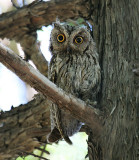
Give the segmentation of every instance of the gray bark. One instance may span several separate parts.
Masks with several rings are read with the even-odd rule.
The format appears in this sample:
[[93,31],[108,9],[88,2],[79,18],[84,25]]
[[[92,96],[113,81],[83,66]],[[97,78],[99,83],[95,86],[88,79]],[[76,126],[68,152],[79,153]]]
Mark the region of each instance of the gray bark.
[[94,36],[96,40],[98,47],[98,51],[100,54],[100,62],[102,69],[102,85],[100,97],[100,103],[104,110],[108,113],[105,122],[104,129],[101,136],[101,143],[98,144],[101,146],[103,157],[99,159],[110,160],[137,160],[139,157],[139,149],[138,151],[139,143],[139,123],[138,119],[139,111],[139,78],[137,75],[137,69],[139,65],[139,35],[138,37],[139,29],[139,1],[134,0],[130,1],[126,0],[118,1],[114,0],[96,1],[92,0],[95,9],[92,14],[92,20],[94,23]]

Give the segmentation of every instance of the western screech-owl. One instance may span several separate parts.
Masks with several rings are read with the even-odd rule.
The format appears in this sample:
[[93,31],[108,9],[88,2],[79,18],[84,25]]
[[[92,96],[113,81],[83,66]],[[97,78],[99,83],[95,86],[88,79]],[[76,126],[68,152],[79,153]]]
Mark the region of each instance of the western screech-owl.
[[[98,60],[98,54],[96,50],[95,44],[89,32],[86,28],[82,27],[73,26],[67,25],[62,25],[59,23],[54,23],[54,27],[51,33],[50,42],[50,50],[52,54],[52,57],[49,68],[49,79],[65,91],[83,100],[88,103],[94,101],[99,88],[100,80],[100,68]],[[67,143],[72,144],[71,140],[68,138],[75,133],[79,131],[83,123],[76,119],[70,114],[61,109],[59,109],[57,105],[52,102],[50,108],[51,126],[51,132],[48,137],[48,142],[55,142],[62,138],[64,138]]]

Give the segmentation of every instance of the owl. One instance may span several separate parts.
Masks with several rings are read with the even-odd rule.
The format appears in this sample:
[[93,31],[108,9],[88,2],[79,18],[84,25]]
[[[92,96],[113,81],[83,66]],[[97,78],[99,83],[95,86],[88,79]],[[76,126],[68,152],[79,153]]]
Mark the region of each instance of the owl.
[[[98,60],[98,54],[96,50],[95,44],[91,36],[89,31],[84,27],[75,26],[71,26],[66,24],[62,25],[59,23],[54,23],[50,38],[50,49],[52,56],[49,67],[49,79],[53,82],[60,88],[76,97],[81,99],[87,103],[90,103],[94,101],[99,89],[100,79],[101,79],[100,68]],[[51,132],[48,137],[48,141],[52,143],[57,141],[63,138],[67,143],[72,144],[72,142],[69,137],[73,135],[79,131],[83,123],[77,119],[73,117],[70,113],[65,111],[66,110],[59,109],[59,106],[51,102],[50,108],[51,128]]]

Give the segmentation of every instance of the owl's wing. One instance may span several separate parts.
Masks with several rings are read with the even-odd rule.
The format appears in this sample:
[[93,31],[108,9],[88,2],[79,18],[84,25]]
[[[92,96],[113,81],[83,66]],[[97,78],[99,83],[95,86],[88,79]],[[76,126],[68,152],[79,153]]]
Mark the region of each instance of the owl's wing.
[[61,139],[61,136],[59,131],[55,126],[54,128],[48,136],[47,138],[48,142],[52,143],[55,142],[56,142]]
[[56,104],[52,104],[50,109],[52,118],[51,120],[52,124],[52,130],[48,138],[48,141],[51,142],[55,142],[62,138],[64,138],[64,139],[68,144],[72,144],[71,140],[69,139],[68,135],[65,134],[63,130],[61,118],[61,111]]
[[71,145],[72,143],[68,136],[63,135],[62,137],[59,131],[55,126],[54,128],[48,136],[47,138],[48,142],[53,143],[53,142],[57,142],[59,140],[63,137],[66,142]]
[[[50,107],[51,117],[51,122],[52,130],[48,138],[48,141],[53,142],[54,142],[62,138],[64,138],[67,143],[72,144],[71,140],[69,139],[68,135],[65,134],[62,126],[61,115],[61,111],[57,105],[53,103],[52,104]],[[51,67],[50,75],[51,73],[50,80],[56,84],[58,83],[56,83],[57,81],[57,67],[56,63],[57,64],[55,60],[56,60],[54,56],[53,55],[51,62],[50,66],[51,65],[50,69]],[[53,62],[53,66],[52,64]]]

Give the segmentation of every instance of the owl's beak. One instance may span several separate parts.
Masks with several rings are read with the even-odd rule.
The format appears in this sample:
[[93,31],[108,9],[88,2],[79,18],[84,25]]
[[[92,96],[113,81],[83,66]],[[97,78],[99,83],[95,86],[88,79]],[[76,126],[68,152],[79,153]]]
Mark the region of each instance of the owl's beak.
[[71,53],[71,47],[67,47],[67,53]]

